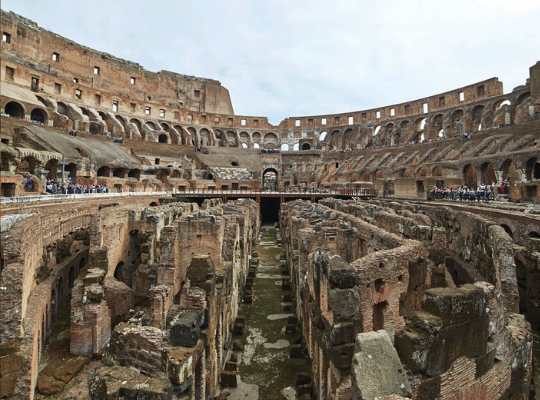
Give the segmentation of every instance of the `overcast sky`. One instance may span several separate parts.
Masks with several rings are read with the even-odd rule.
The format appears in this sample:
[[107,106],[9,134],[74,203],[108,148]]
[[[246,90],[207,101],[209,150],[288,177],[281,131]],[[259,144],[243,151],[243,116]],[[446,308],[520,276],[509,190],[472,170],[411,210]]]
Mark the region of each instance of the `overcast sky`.
[[540,59],[540,0],[407,0],[346,0],[342,1],[258,0],[209,1],[103,0],[82,1],[2,0],[2,9],[13,11],[33,20],[41,26],[82,44],[138,63],[152,71],[166,70],[218,80],[229,89],[236,114],[266,116],[275,124],[287,117],[353,111],[404,102],[450,90],[495,76],[503,81],[505,93],[526,82],[530,66]]

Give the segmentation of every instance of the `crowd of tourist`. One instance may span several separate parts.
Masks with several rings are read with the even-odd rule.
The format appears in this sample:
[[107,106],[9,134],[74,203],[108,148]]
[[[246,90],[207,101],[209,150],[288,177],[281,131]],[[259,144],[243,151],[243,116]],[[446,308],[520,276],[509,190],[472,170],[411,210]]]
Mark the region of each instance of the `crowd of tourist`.
[[498,193],[508,195],[510,186],[509,182],[506,180],[498,184],[492,181],[492,185],[483,183],[476,188],[472,188],[465,185],[458,187],[457,189],[448,187],[444,188],[440,188],[436,186],[428,193],[428,199],[439,199],[457,201],[490,201],[495,199],[495,194]]
[[280,150],[278,149],[263,149],[262,148],[261,153],[280,153]]
[[[99,185],[80,185],[76,183],[74,184],[70,182],[66,184],[67,183],[60,183],[55,179],[48,179],[46,183],[45,189],[47,193],[52,194],[78,194],[101,193],[110,193],[110,189],[109,186]],[[29,191],[33,191],[33,182],[31,178],[27,180],[25,177],[25,190],[27,187],[32,190],[26,190]]]

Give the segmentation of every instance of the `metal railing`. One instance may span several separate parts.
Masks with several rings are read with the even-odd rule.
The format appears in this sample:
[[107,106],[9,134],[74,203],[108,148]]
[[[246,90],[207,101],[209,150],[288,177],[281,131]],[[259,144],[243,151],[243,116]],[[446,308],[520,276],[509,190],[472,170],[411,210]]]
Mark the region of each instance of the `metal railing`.
[[140,196],[145,196],[166,195],[170,193],[163,191],[157,192],[132,192],[110,193],[95,193],[73,194],[59,194],[28,196],[6,197],[1,197],[1,205],[16,204],[34,202],[42,202],[64,200],[90,199],[95,198],[112,198],[117,197]]
[[206,195],[251,195],[255,196],[266,195],[288,195],[311,196],[355,196],[359,197],[368,196],[376,196],[378,192],[374,189],[345,189],[317,190],[313,191],[309,190],[305,191],[299,190],[287,190],[283,189],[275,190],[249,189],[192,189],[182,190],[176,189],[173,193],[177,195],[183,195],[187,196],[192,195],[197,195],[201,196]]

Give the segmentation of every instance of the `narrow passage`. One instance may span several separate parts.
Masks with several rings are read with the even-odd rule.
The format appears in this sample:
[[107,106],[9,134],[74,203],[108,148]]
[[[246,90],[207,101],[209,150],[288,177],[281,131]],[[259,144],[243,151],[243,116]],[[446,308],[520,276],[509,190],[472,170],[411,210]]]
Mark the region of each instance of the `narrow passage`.
[[288,280],[288,276],[281,274],[287,269],[286,265],[281,266],[280,257],[282,250],[277,244],[276,227],[269,225],[261,227],[260,241],[254,248],[254,254],[258,253],[259,263],[252,287],[253,303],[242,303],[239,308],[239,316],[245,317],[245,327],[243,335],[234,337],[244,346],[244,351],[237,354],[238,361],[237,388],[228,389],[231,393],[228,400],[253,399],[269,400],[286,399],[293,400],[297,398],[297,374],[300,374],[299,382],[304,383],[306,378],[311,376],[311,362],[305,354],[296,354],[296,358],[290,358],[290,346],[300,343],[302,336],[300,328],[296,325],[296,332],[290,332],[295,330],[296,321],[295,308],[289,303],[284,302],[284,297],[291,294],[291,290],[283,290],[282,283],[283,279]]

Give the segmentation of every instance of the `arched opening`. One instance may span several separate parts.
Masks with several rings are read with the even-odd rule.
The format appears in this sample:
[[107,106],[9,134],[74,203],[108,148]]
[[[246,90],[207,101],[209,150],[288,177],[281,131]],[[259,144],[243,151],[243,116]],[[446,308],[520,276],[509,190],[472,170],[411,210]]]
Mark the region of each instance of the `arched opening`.
[[180,171],[176,170],[173,170],[170,174],[170,178],[181,178],[181,176]]
[[513,238],[513,233],[511,229],[508,225],[504,224],[502,224],[500,225],[511,238]]
[[124,282],[125,278],[125,273],[124,269],[125,263],[122,261],[117,264],[114,274],[114,277],[119,281]]
[[527,180],[538,179],[540,179],[540,163],[539,163],[537,158],[530,158],[526,163],[526,172]]
[[272,144],[276,147],[278,143],[278,139],[277,135],[271,132],[269,133],[267,133],[264,137],[264,144],[266,145],[271,143]]
[[156,176],[157,179],[164,183],[167,183],[167,174],[168,174],[166,170],[162,169],[161,169],[157,171]]
[[31,115],[31,120],[35,122],[37,122],[43,124],[46,122],[46,118],[45,114],[41,109],[37,108],[36,108],[32,110]]
[[302,146],[302,150],[310,150],[311,148],[310,144],[308,143],[303,143]]
[[518,172],[514,162],[512,160],[508,159],[503,164],[501,170],[502,168],[503,176],[503,180],[507,180],[510,182],[518,181],[519,179],[519,172]]
[[424,167],[420,167],[422,168],[419,168],[417,172],[417,176],[421,177],[425,177],[427,174],[427,169]]
[[327,133],[325,130],[320,136],[319,141],[322,142],[324,141],[327,135]]
[[540,239],[540,233],[533,231],[531,231],[528,236],[529,238],[534,239]]
[[497,180],[495,173],[495,170],[492,164],[491,164],[487,162],[482,165],[482,183],[487,183],[496,182]]
[[156,207],[159,205],[155,202],[151,202],[149,206],[152,207]]
[[5,105],[5,114],[15,118],[24,118],[24,109],[19,103],[15,102],[10,102]]
[[156,126],[152,121],[148,121],[147,120],[146,125],[153,130],[156,130]]
[[74,285],[75,277],[75,271],[73,266],[72,266],[69,271],[69,289],[72,289]]
[[528,98],[531,96],[530,92],[526,92],[526,93],[521,94],[516,101],[516,107],[520,105],[522,103]]
[[160,143],[168,143],[168,139],[167,135],[163,134],[161,134],[160,136],[159,134],[158,141]]
[[130,121],[130,123],[134,124],[140,132],[142,126],[140,121],[138,119],[132,118]]
[[381,170],[377,170],[374,175],[375,179],[383,179],[383,171]]
[[138,169],[133,169],[128,172],[128,177],[138,179],[136,180],[140,180],[140,172],[142,172]]
[[82,257],[79,263],[78,272],[80,273],[82,271],[86,264],[86,260],[83,256],[83,259]]
[[467,187],[476,189],[477,185],[477,171],[475,167],[469,164],[468,164],[464,167],[463,174],[463,179],[464,183]]
[[[68,108],[66,104],[62,102],[58,102],[57,105],[57,111],[59,114],[66,115],[67,117],[68,113]],[[106,120],[105,118],[104,121]]]
[[164,131],[168,132],[170,131],[170,127],[169,125],[165,123],[161,123],[161,125],[160,123],[161,127]]
[[57,284],[58,292],[58,303],[61,304],[64,298],[64,295],[63,280],[61,276],[58,281],[58,286]]
[[70,181],[74,182],[76,181],[76,177],[77,165],[74,163],[69,163],[67,167],[67,170],[69,174],[68,177],[70,180]]
[[110,168],[106,166],[101,166],[97,171],[97,176],[100,177],[110,177]]
[[377,126],[373,132],[372,135],[373,137],[377,135],[380,131],[381,130],[381,126]]
[[121,178],[125,178],[126,170],[123,168],[117,168],[113,170],[113,176],[116,177]]
[[437,166],[432,170],[432,176],[437,177],[438,177],[442,176],[442,171],[441,167]]
[[269,190],[273,191],[277,189],[278,185],[278,171],[273,168],[269,168],[263,171],[263,189],[265,190]]
[[482,116],[484,112],[485,106],[483,105],[478,105],[473,109],[472,114],[472,123],[473,131],[479,131],[481,130],[481,126]]
[[281,146],[281,150],[284,151],[288,151],[289,149],[289,145],[287,144],[282,144]]
[[45,165],[45,170],[48,170],[47,179],[57,179],[58,177],[58,160],[54,159],[50,159]]
[[409,177],[411,176],[411,172],[410,169],[405,169],[401,171],[401,177]]
[[299,149],[299,145],[300,144],[296,143],[293,145],[293,151],[298,151]]

